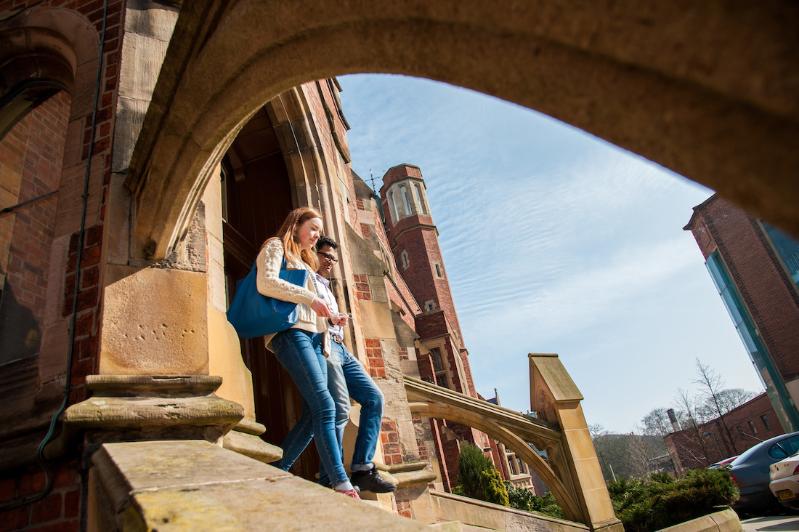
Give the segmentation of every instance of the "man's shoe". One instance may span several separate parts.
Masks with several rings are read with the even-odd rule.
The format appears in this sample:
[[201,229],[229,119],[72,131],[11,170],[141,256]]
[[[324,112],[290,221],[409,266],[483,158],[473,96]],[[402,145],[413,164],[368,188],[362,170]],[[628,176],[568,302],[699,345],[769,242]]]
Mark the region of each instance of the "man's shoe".
[[369,471],[354,471],[351,477],[351,483],[357,488],[363,491],[369,491],[375,493],[388,493],[396,490],[396,486],[381,476],[374,466]]

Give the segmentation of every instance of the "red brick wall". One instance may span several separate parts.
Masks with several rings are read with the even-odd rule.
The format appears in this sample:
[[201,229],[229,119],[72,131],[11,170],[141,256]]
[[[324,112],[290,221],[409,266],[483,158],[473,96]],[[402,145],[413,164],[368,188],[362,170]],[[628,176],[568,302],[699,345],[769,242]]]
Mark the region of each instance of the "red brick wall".
[[[664,439],[676,463],[678,472],[693,468],[701,468],[726,458],[742,453],[759,442],[784,433],[775,412],[767,395],[763,393],[724,415],[724,421],[732,436],[733,443],[730,442],[724,427],[718,418],[698,426],[698,432],[692,427],[667,435]],[[699,434],[710,433],[700,444]],[[762,416],[767,418],[768,427],[763,423]],[[753,425],[756,432],[752,432],[749,422]]]
[[415,324],[415,330],[422,340],[433,338],[447,334],[449,329],[443,311],[439,311],[416,316]]
[[789,381],[799,377],[799,323],[799,295],[788,279],[769,245],[759,224],[743,211],[722,198],[715,197],[696,209],[695,223],[690,227],[705,257],[717,247],[754,320],[762,339],[765,344],[784,380]]
[[[79,529],[80,485],[79,465],[76,461],[60,465],[53,470],[53,489],[47,497],[33,504],[0,513],[0,531],[24,529],[30,531],[70,531]],[[0,503],[41,492],[45,484],[45,475],[39,468],[31,468],[24,471],[13,472],[13,476],[0,477]]]
[[[102,253],[100,241],[105,217],[105,205],[111,174],[111,153],[119,74],[124,11],[124,3],[120,0],[110,0],[109,5],[97,119],[87,215],[89,232],[85,244],[84,264],[87,268],[80,283],[78,319],[75,342],[75,365],[71,375],[74,385],[70,403],[78,402],[86,397],[84,383],[86,374],[94,372],[97,361],[97,321],[101,313],[99,291],[102,284],[96,265]],[[66,138],[57,204],[54,238],[70,236],[75,243],[70,254],[76,256],[77,233],[79,229],[85,171],[91,139],[91,107],[94,93],[95,75],[93,71],[75,80],[74,93],[86,97],[73,99],[69,126],[64,126],[64,132],[75,131]],[[45,501],[15,511],[15,519],[37,524],[35,529],[74,530],[78,528],[76,507],[80,492],[74,487],[57,484],[56,489]],[[80,0],[53,2],[0,0],[0,13],[26,6],[41,10],[51,4],[74,10],[87,19],[99,34],[102,24],[103,0]],[[57,308],[64,309],[69,287],[66,268],[61,273],[65,291],[58,295]],[[73,475],[79,470],[76,462],[62,466]],[[29,490],[28,484],[15,485],[16,494]],[[29,475],[22,474],[16,480],[25,484]],[[76,60],[81,64],[93,58],[80,56]],[[59,351],[65,359],[68,345]],[[88,45],[86,53],[92,53],[94,48]],[[51,365],[58,365],[58,361],[51,361]],[[31,481],[30,485],[35,485],[40,481]],[[78,107],[75,102],[84,102]],[[0,517],[0,523],[7,522]],[[74,454],[81,449],[73,449]]]
[[355,294],[357,299],[362,300],[371,300],[371,291],[368,280],[368,275],[364,274],[354,274],[355,286]]
[[[57,190],[59,186],[71,97],[63,91],[53,96],[30,112],[7,133],[0,142],[0,186],[17,188],[7,180],[18,181],[18,197],[10,205],[34,199],[44,194]],[[47,294],[48,268],[57,208],[57,196],[54,195],[16,210],[4,220],[0,228],[9,231],[7,282],[19,304],[30,310],[38,323],[42,324]],[[6,262],[4,257],[0,257],[0,265]]]
[[399,429],[396,421],[388,418],[384,417],[381,426],[381,440],[384,459],[384,463],[388,465],[402,464],[402,450],[399,437]]
[[[389,236],[391,240],[393,253],[397,258],[405,249],[409,257],[409,268],[404,270],[400,267],[399,271],[420,306],[424,309],[425,302],[429,300],[435,301],[438,308],[442,310],[458,336],[462,337],[458,319],[444,267],[444,263],[435,229],[430,227],[418,227],[397,235],[394,228],[390,229]],[[434,263],[439,263],[444,277],[438,278],[435,272]],[[399,223],[403,223],[409,219],[404,219]]]
[[386,378],[386,373],[385,362],[383,356],[381,344],[380,340],[376,338],[366,338],[365,342],[369,373],[374,378]]
[[404,517],[409,518],[413,518],[413,515],[410,501],[397,500],[396,505],[397,503],[397,508],[398,514]]

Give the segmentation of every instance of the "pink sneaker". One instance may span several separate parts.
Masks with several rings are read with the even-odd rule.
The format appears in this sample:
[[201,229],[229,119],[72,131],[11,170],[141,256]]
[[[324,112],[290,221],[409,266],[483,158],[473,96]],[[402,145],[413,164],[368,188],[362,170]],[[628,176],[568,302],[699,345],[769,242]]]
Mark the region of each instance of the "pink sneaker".
[[361,500],[361,499],[358,493],[359,492],[354,489],[349,489],[351,490],[333,490],[337,493],[343,494],[349,497],[357,500]]

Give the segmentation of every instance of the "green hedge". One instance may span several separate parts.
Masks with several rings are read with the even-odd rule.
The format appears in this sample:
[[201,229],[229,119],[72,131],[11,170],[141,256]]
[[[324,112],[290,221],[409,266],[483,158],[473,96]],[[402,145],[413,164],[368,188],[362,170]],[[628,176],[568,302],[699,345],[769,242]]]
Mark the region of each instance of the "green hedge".
[[552,517],[561,518],[565,517],[561,508],[554,497],[551,492],[543,496],[536,496],[529,489],[513,487],[510,483],[506,483],[509,497],[510,506],[516,509],[529,512],[537,512]]
[[460,494],[473,498],[505,506],[509,505],[507,489],[498,471],[494,466],[491,460],[486,457],[480,449],[470,444],[463,444],[460,450],[459,463],[459,479],[460,485],[453,489],[453,493]]
[[654,475],[648,479],[623,479],[610,483],[608,487],[617,517],[623,522],[626,532],[640,532],[656,530],[696,518],[716,511],[718,506],[730,506],[738,499],[738,492],[727,470],[703,470],[689,470],[683,478],[673,479],[666,475]]

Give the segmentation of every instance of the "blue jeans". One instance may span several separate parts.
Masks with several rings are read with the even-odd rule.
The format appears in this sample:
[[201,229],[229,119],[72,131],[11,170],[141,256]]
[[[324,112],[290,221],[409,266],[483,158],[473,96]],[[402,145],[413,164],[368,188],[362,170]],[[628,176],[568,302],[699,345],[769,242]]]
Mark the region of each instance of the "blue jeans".
[[342,462],[341,446],[337,438],[335,424],[335,405],[328,389],[327,376],[327,363],[322,351],[322,335],[297,329],[290,329],[278,334],[272,341],[271,345],[275,351],[277,359],[290,375],[304,400],[303,414],[300,421],[290,431],[281,445],[284,450],[284,457],[276,466],[288,471],[300,453],[291,458],[285,453],[302,445],[300,452],[308,445],[310,438],[306,436],[306,425],[312,429],[323,470],[329,473],[334,485],[349,480]]
[[[340,344],[331,342],[332,351],[328,364],[328,387],[336,406],[336,435],[340,451],[343,455],[343,434],[349,417],[350,403],[350,396],[361,405],[360,421],[353,454],[352,465],[372,464],[380,431],[383,407],[383,394],[358,361]],[[315,433],[309,416],[304,414],[292,431],[297,433],[297,438],[293,440],[291,448],[283,447],[284,454],[279,467],[288,469],[305,449]],[[329,484],[329,477],[323,463],[320,475],[320,483]],[[298,437],[302,433],[306,434],[304,438]]]

